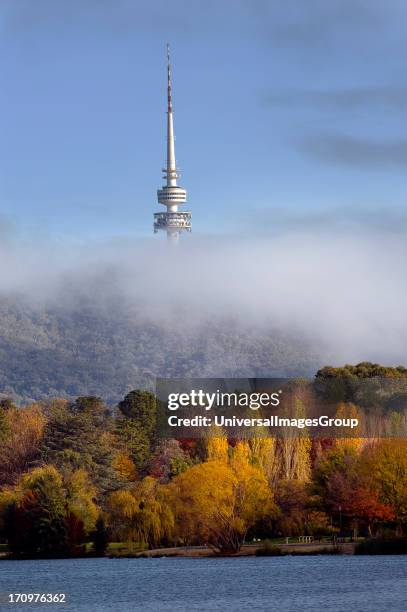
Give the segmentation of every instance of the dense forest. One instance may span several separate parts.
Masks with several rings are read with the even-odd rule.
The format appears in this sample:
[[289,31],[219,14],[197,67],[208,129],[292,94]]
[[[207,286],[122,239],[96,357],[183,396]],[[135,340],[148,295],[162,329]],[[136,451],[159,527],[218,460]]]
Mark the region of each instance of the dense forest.
[[219,318],[186,327],[148,321],[138,312],[121,303],[121,296],[111,303],[94,295],[91,299],[76,300],[59,306],[29,305],[22,299],[0,300],[0,396],[11,397],[18,403],[55,397],[73,398],[88,395],[102,396],[109,405],[117,403],[123,394],[135,388],[153,388],[154,377],[215,377],[311,375],[319,365],[316,354],[305,341],[272,329],[267,332],[252,326],[237,325],[232,319]]
[[[229,439],[223,435],[195,440],[160,439],[156,434],[157,404],[155,396],[149,391],[135,390],[130,392],[112,409],[96,396],[81,396],[74,401],[54,398],[16,408],[11,399],[2,399],[0,407],[0,537],[14,556],[80,555],[91,545],[96,554],[104,553],[108,541],[132,543],[140,548],[184,544],[205,544],[220,552],[237,552],[246,538],[350,533],[354,535],[405,534],[407,529],[407,440],[401,438],[379,439],[366,438],[312,439],[305,431],[282,438]],[[406,368],[384,368],[374,364],[320,369],[312,382],[335,394],[339,413],[359,411],[352,382],[380,377],[395,381],[407,379]],[[407,419],[407,398],[399,395],[395,404],[386,399],[384,410],[400,421]]]

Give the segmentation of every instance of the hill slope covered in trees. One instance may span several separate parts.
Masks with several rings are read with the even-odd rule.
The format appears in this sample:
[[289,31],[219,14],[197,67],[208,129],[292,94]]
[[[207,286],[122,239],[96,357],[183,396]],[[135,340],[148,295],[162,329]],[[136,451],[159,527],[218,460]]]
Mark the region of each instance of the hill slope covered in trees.
[[74,397],[82,395],[98,395],[112,404],[130,390],[138,387],[151,388],[156,376],[174,377],[179,376],[214,377],[311,375],[323,363],[305,340],[275,330],[245,326],[230,318],[221,317],[196,324],[175,325],[171,322],[155,322],[153,317],[148,320],[134,308],[130,309],[118,300],[110,302],[86,299],[62,305],[28,305],[26,300],[9,298],[0,300],[0,396],[12,397],[18,402],[54,397]]

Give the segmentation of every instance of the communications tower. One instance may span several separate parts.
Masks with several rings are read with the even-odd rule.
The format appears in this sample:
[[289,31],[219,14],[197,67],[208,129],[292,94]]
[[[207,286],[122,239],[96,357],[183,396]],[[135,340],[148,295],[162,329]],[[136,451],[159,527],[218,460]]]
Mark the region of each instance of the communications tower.
[[158,202],[166,207],[166,211],[154,213],[154,232],[156,233],[160,230],[165,230],[168,238],[177,243],[180,233],[186,231],[191,232],[191,213],[187,211],[179,211],[178,206],[186,203],[187,197],[187,193],[185,189],[179,186],[177,182],[180,175],[176,165],[173,120],[172,93],[172,80],[169,45],[167,43],[167,156],[166,168],[162,169],[166,183],[162,188],[157,190],[157,196]]

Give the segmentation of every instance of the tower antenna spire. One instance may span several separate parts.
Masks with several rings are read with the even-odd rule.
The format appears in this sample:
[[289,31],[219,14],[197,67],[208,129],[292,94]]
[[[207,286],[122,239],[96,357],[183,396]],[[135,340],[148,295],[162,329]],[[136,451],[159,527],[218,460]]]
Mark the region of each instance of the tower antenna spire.
[[191,231],[191,212],[178,211],[178,206],[186,202],[187,194],[186,190],[179,186],[177,181],[179,174],[176,164],[175,151],[175,142],[173,120],[172,95],[172,74],[170,56],[170,47],[168,42],[166,46],[167,54],[167,155],[166,166],[163,170],[166,183],[162,188],[157,191],[158,202],[167,207],[167,212],[154,213],[154,231],[156,232],[160,229],[165,229],[169,238],[176,242],[178,239],[180,232],[184,230]]
[[170,52],[170,46],[168,42],[167,45],[167,82],[168,108],[168,112],[172,111],[172,93],[171,88],[172,90],[171,79],[171,73]]

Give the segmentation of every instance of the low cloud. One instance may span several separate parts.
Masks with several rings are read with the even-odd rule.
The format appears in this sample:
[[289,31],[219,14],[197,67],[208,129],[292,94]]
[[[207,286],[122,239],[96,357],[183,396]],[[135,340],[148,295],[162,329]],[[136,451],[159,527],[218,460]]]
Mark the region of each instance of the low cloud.
[[105,244],[32,246],[19,244],[0,253],[0,292],[3,299],[28,302],[41,309],[55,307],[79,310],[83,304],[109,312],[113,321],[118,307],[136,320],[184,332],[212,322],[219,326],[224,321],[233,321],[237,329],[263,331],[276,330],[280,333],[302,337],[311,343],[324,361],[336,362],[368,359],[390,363],[407,362],[407,344],[405,266],[407,247],[404,235],[395,236],[385,231],[371,233],[369,237],[340,232],[305,231],[246,239],[241,236],[219,238],[190,236],[182,240],[178,248],[173,249],[160,237],[135,242],[113,241]]

